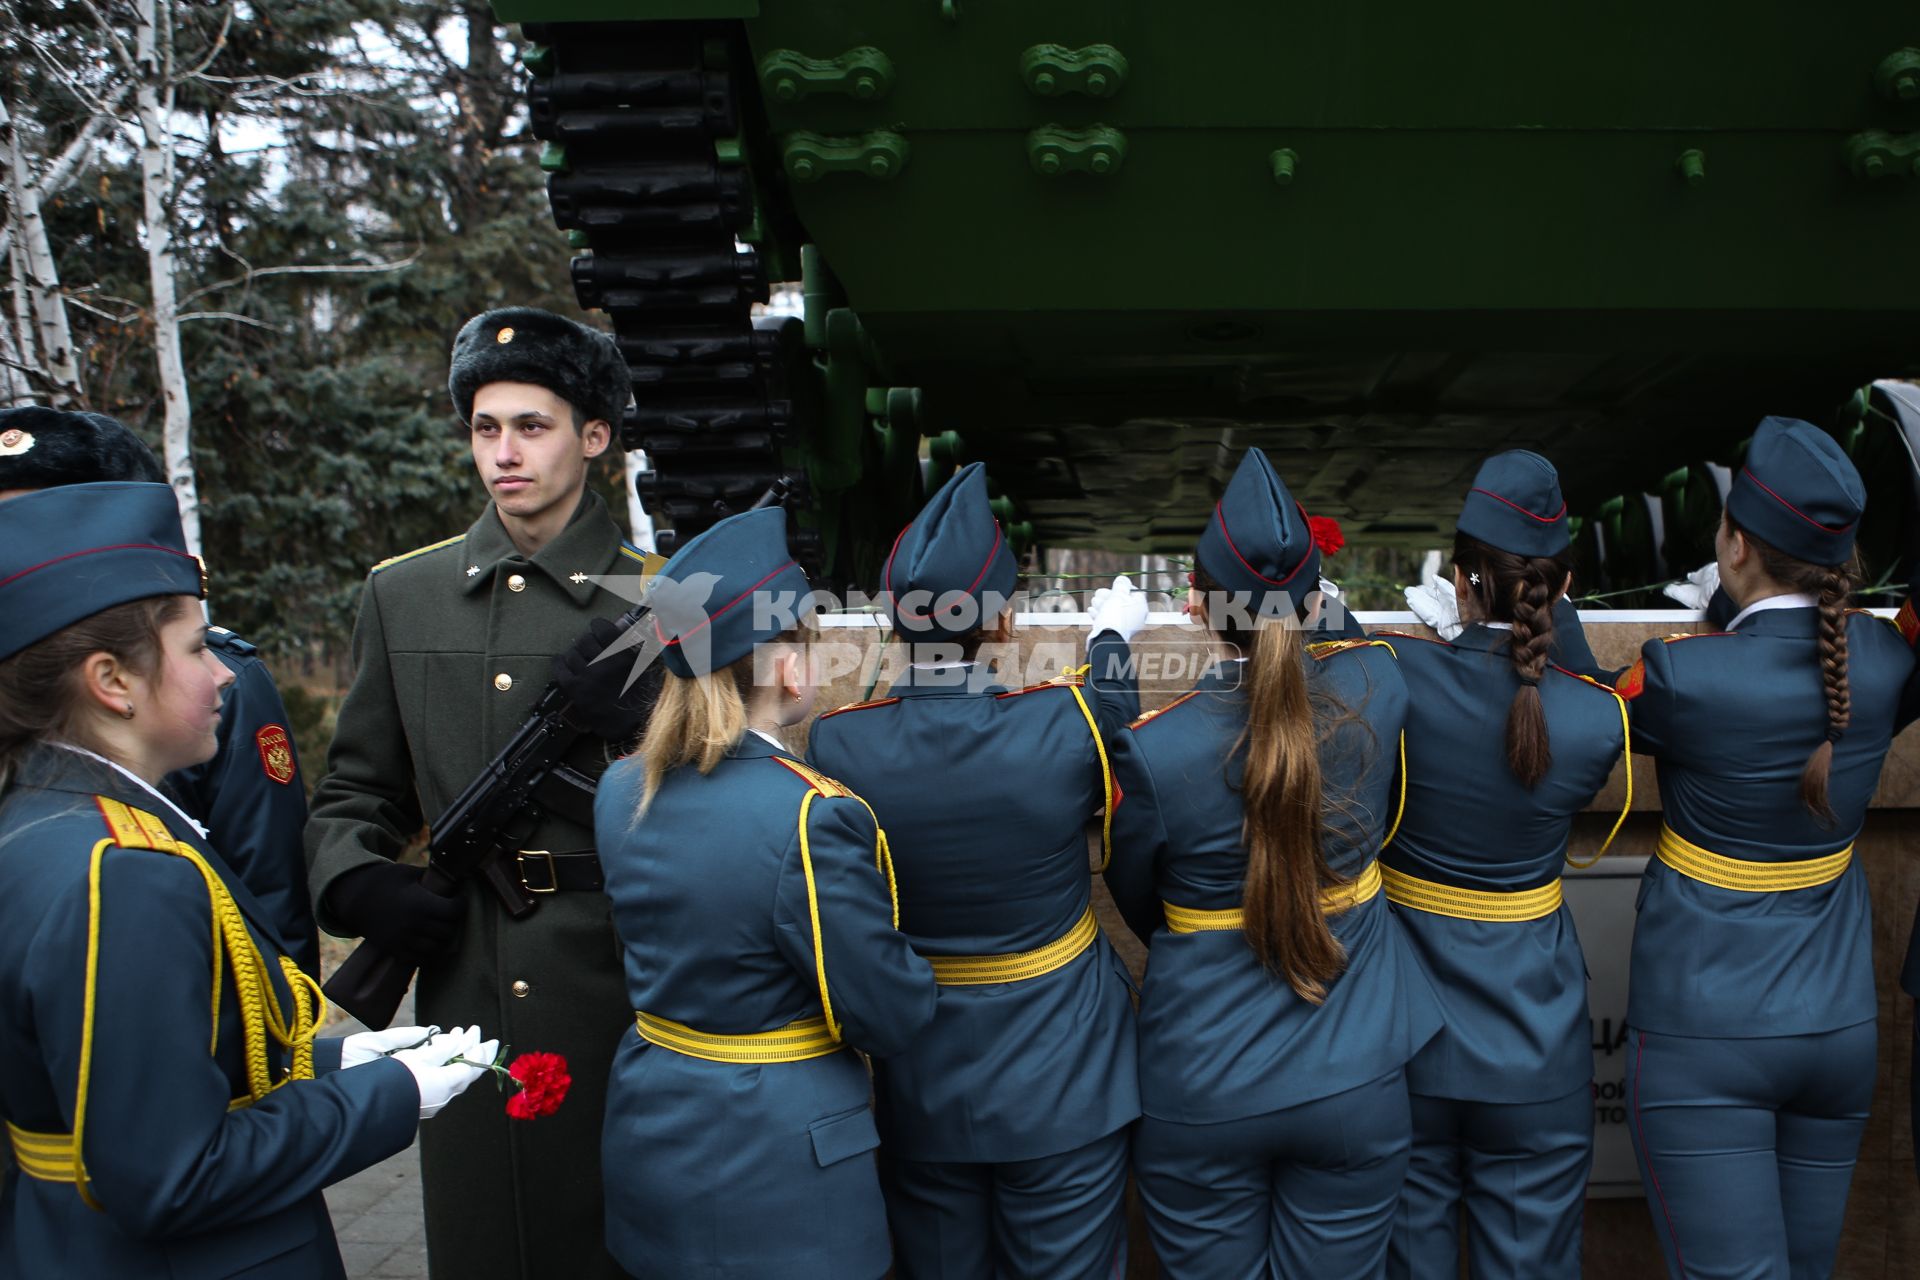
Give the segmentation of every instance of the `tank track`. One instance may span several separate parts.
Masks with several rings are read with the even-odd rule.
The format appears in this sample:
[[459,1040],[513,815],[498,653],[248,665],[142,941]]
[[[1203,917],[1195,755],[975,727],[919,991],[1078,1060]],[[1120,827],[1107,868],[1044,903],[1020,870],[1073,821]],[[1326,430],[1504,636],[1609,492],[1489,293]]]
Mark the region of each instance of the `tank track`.
[[[782,463],[804,448],[793,388],[809,369],[797,319],[752,318],[751,305],[768,299],[768,271],[760,252],[737,242],[756,225],[753,177],[740,145],[742,111],[757,111],[756,86],[730,69],[750,65],[737,23],[527,23],[531,132],[549,146],[542,160],[555,224],[585,251],[570,263],[580,305],[608,313],[632,375],[636,401],[621,427],[622,445],[646,451],[651,469],[640,476],[639,495],[653,518],[671,523],[655,543],[664,554],[727,515],[746,509],[781,476],[795,485],[795,506],[807,504],[803,473]],[[817,558],[819,538],[797,529],[793,541],[802,560]]]

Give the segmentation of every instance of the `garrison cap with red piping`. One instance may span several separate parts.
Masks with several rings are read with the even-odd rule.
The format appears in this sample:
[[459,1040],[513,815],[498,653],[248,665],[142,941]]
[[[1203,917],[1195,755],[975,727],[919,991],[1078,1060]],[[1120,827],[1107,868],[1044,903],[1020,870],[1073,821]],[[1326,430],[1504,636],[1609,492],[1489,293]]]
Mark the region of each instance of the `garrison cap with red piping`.
[[786,512],[776,506],[729,516],[689,541],[658,571],[649,590],[657,639],[663,644],[662,659],[670,672],[683,677],[706,676],[750,655],[759,644],[771,641],[798,623],[800,606],[811,590],[809,581],[790,553],[786,538]]
[[1480,466],[1457,521],[1457,530],[1495,548],[1526,557],[1553,557],[1567,550],[1570,544],[1567,507],[1554,466],[1545,458],[1528,450],[1511,450],[1488,457]]
[[1727,512],[1741,527],[1788,556],[1816,565],[1840,565],[1850,557],[1867,496],[1858,472],[1833,438],[1805,421],[1770,416],[1760,423],[1749,445],[1744,466],[1735,476],[1727,500]]
[[883,606],[897,633],[918,640],[958,639],[993,623],[1008,603],[1017,581],[1017,564],[990,506],[984,466],[976,461],[960,469],[933,497],[897,538],[882,573]]
[[167,595],[204,596],[204,580],[199,560],[187,551],[173,490],[166,484],[139,482],[67,484],[0,501],[0,659],[6,659],[74,623],[126,602]]
[[1196,553],[1197,564],[1223,591],[1249,594],[1251,611],[1258,617],[1297,617],[1308,595],[1319,589],[1320,552],[1305,512],[1259,448],[1250,448],[1243,456],[1200,537]]

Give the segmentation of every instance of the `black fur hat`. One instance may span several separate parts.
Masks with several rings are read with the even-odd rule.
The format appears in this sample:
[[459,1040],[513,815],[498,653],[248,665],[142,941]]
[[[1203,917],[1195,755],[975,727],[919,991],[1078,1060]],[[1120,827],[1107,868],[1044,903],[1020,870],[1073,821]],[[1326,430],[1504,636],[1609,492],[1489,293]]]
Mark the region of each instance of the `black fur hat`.
[[631,399],[631,377],[613,337],[560,315],[534,308],[512,307],[488,311],[469,320],[455,337],[448,388],[461,423],[470,422],[475,392],[491,382],[521,382],[545,387],[572,405],[585,421],[602,419],[614,426],[616,439],[624,410]]
[[0,410],[0,489],[45,489],[69,484],[125,481],[165,483],[165,471],[151,449],[119,421],[101,414],[32,406]]

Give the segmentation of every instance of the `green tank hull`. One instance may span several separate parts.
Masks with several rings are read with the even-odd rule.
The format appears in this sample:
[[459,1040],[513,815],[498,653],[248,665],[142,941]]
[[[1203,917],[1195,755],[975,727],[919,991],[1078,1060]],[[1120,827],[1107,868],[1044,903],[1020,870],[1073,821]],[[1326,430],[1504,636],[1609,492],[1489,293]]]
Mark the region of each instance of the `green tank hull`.
[[[659,252],[693,225],[585,220],[562,188],[649,154],[614,117],[662,109],[670,94],[620,75],[679,72],[703,121],[659,153],[710,159],[735,185],[699,230],[717,263],[742,239],[759,259],[717,309],[635,302],[587,275],[582,301],[611,310],[622,336],[712,322],[745,333],[745,301],[769,280],[804,279],[804,330],[763,336],[764,401],[783,406],[765,431],[644,419],[699,381],[635,373],[642,417],[627,433],[656,463],[649,499],[684,532],[752,499],[750,481],[774,466],[806,471],[816,555],[844,578],[864,578],[928,483],[956,461],[986,460],[1016,533],[1039,544],[1176,552],[1191,547],[1240,447],[1263,446],[1311,510],[1340,518],[1353,540],[1432,544],[1446,536],[1473,467],[1488,451],[1525,445],[1557,460],[1589,548],[1620,582],[1691,563],[1701,513],[1718,505],[1708,461],[1727,464],[1764,413],[1794,414],[1840,429],[1862,418],[1856,388],[1920,367],[1920,17],[1905,0],[1864,0],[1818,18],[1792,3],[1631,4],[1580,12],[1505,1],[1477,6],[925,2],[497,3],[533,40],[535,128],[553,143],[557,218],[603,265]],[[1876,477],[1876,501],[1911,510],[1910,468]]]

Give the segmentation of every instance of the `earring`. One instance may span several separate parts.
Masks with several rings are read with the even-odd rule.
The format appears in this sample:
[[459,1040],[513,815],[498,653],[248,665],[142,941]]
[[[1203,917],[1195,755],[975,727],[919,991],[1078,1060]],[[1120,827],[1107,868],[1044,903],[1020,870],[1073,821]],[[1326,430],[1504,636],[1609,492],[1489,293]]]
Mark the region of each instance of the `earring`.
[[121,713],[123,719],[130,720],[135,717],[135,711],[131,703],[123,703],[123,709]]
[[790,697],[794,701],[799,701],[802,697],[802,693],[800,689],[796,688],[789,688]]

